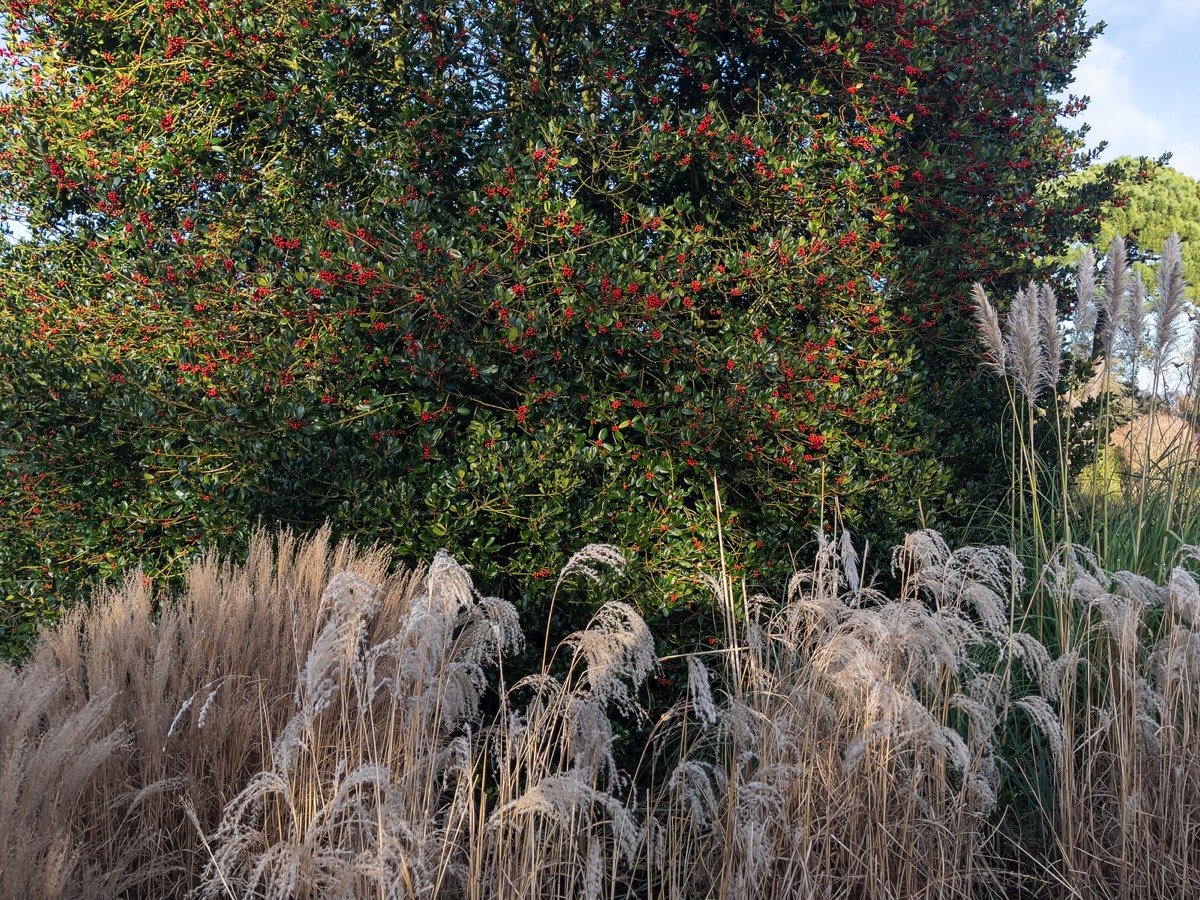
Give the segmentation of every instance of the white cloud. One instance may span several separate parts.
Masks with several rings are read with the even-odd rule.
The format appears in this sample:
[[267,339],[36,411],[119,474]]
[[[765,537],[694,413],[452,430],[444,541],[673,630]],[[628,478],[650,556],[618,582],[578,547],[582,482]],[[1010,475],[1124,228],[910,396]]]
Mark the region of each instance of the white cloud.
[[1154,157],[1168,151],[1173,153],[1171,166],[1193,177],[1200,177],[1200,138],[1195,131],[1194,116],[1184,114],[1182,98],[1166,90],[1156,91],[1151,74],[1138,65],[1142,52],[1131,53],[1124,48],[1143,42],[1138,38],[1146,36],[1147,28],[1141,28],[1137,36],[1124,33],[1122,42],[1117,43],[1115,27],[1113,33],[1100,37],[1076,69],[1076,82],[1071,89],[1072,93],[1090,96],[1091,102],[1081,118],[1090,124],[1089,143],[1093,145],[1106,140],[1109,146],[1104,158],[1109,159],[1122,155],[1144,155]]

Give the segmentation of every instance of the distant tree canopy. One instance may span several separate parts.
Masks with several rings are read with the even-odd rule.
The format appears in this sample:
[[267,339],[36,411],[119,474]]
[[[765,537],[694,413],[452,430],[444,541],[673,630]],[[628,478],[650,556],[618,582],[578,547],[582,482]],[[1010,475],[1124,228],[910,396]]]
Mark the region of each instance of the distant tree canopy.
[[[1169,234],[1178,233],[1182,239],[1185,276],[1192,288],[1191,296],[1196,296],[1200,281],[1200,182],[1166,166],[1153,167],[1146,173],[1145,161],[1123,156],[1109,167],[1109,175],[1114,171],[1125,173],[1118,188],[1121,199],[1103,206],[1101,213],[1103,220],[1095,244],[1099,256],[1114,236],[1123,236],[1135,259],[1158,254]],[[1095,181],[1103,176],[1098,172],[1089,171],[1078,177],[1085,181]]]
[[1000,296],[1035,272],[1032,259],[1093,235],[1096,208],[1112,185],[1090,181],[1042,201],[1038,188],[1086,165],[1081,136],[1060,123],[1081,107],[1059,97],[1094,36],[1079,0],[686,0],[668,7],[636,0],[422,0],[344,4],[329,0],[11,0],[0,106],[0,208],[25,220],[33,238],[1,250],[0,319],[0,589],[6,634],[20,637],[88,582],[138,562],[166,577],[199,545],[241,546],[257,518],[309,527],[324,521],[419,558],[444,545],[510,592],[544,599],[560,562],[587,540],[617,543],[632,556],[647,615],[704,623],[686,598],[717,550],[713,479],[724,493],[724,537],[744,575],[769,579],[833,505],[853,528],[887,539],[928,512],[960,510],[992,468],[992,414],[968,343],[967,286],[982,279]]

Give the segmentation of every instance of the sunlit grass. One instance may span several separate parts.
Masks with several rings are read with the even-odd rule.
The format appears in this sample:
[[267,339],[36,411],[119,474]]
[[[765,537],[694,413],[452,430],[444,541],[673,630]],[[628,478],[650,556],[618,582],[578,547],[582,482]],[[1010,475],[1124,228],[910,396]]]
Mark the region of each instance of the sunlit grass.
[[[747,596],[724,576],[711,580],[717,607],[727,612],[726,638],[687,661],[688,678],[638,753],[620,746],[628,724],[643,715],[644,683],[655,665],[652,637],[633,605],[608,603],[528,674],[509,670],[523,637],[514,606],[476,593],[468,573],[444,554],[418,575],[389,572],[387,554],[258,535],[246,566],[195,565],[185,597],[154,620],[145,586],[136,577],[44,635],[25,669],[0,673],[0,892],[15,897],[791,898],[796,897],[1192,897],[1200,820],[1200,632],[1200,586],[1181,568],[1164,585],[1103,569],[1084,548],[1062,554],[1036,581],[1064,610],[1074,646],[1060,655],[1010,623],[1026,597],[1024,571],[1007,547],[952,549],[929,531],[912,534],[891,558],[896,590],[888,595],[859,580],[864,568],[845,536],[819,540],[816,557],[779,598]],[[579,554],[572,570],[586,576],[622,568],[614,547]]]

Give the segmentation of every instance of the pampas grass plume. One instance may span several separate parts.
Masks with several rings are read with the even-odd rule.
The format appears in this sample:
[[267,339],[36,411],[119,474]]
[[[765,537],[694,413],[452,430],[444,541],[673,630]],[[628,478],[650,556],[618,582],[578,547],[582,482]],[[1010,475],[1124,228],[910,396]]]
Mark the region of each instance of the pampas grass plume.
[[696,656],[689,656],[687,660],[688,672],[688,696],[691,709],[702,724],[709,727],[717,722],[718,716],[712,695],[708,670]]
[[1104,285],[1101,308],[1102,320],[1098,340],[1100,347],[1106,358],[1111,357],[1113,340],[1122,319],[1128,290],[1128,262],[1124,239],[1120,236],[1115,236],[1110,243],[1104,266]]
[[986,353],[984,363],[1002,377],[1006,376],[1006,351],[997,312],[995,308],[988,299],[982,285],[976,281],[972,288],[976,326]]
[[1041,332],[1039,305],[1039,290],[1035,284],[1018,291],[1010,308],[1007,322],[1006,347],[1008,366],[1019,389],[1031,405],[1036,405],[1045,377],[1045,357]]
[[1090,354],[1097,320],[1095,269],[1095,258],[1091,248],[1086,248],[1077,264],[1076,295],[1076,304],[1073,319],[1073,330],[1072,351],[1075,356],[1085,356]]
[[1133,273],[1130,289],[1126,296],[1126,307],[1123,324],[1130,340],[1130,362],[1135,374],[1139,364],[1146,328],[1147,292],[1140,273]]
[[1176,232],[1166,239],[1158,270],[1158,296],[1154,311],[1155,333],[1153,347],[1156,373],[1160,373],[1177,339],[1177,323],[1184,310],[1184,297],[1187,285],[1184,278],[1180,239]]
[[[1057,313],[1057,299],[1050,284],[1042,284],[1038,295],[1038,306],[1042,338],[1045,346],[1044,373],[1045,384],[1052,393],[1056,392],[1062,365],[1062,338]],[[1030,291],[1036,290],[1032,285]]]
[[626,560],[618,548],[607,544],[588,544],[571,556],[561,570],[558,579],[558,586],[571,574],[578,573],[595,582],[601,581],[603,576],[592,564],[599,563],[608,567],[617,575],[623,574],[626,566]]

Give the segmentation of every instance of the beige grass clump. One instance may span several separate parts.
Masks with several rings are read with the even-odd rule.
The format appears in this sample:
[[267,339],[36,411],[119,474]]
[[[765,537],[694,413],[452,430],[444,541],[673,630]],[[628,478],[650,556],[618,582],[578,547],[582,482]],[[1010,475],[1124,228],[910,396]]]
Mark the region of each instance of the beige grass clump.
[[[757,623],[745,622],[743,653],[726,655],[724,701],[713,705],[708,673],[689,660],[689,691],[676,714],[690,720],[681,758],[658,801],[665,844],[660,896],[763,898],[808,897],[968,897],[998,875],[987,857],[988,825],[999,785],[996,737],[1000,722],[1013,711],[1007,686],[997,689],[972,663],[972,649],[1008,634],[1008,603],[1019,575],[1008,551],[979,549],[951,552],[937,533],[920,531],[898,550],[895,561],[902,592],[896,600],[846,579],[844,542],[820,537],[815,566],[793,578],[787,599],[761,626],[762,642],[749,639]],[[1038,698],[1019,701],[1042,720],[1057,719]],[[956,725],[964,714],[970,722],[964,734]]]
[[1200,897],[1200,882],[1196,877],[1200,860],[1200,741],[1200,634],[1193,629],[1200,593],[1194,575],[1177,566],[1165,588],[1128,573],[1104,573],[1077,547],[1056,565],[1050,582],[1060,602],[1072,606],[1075,621],[1080,623],[1078,663],[1060,667],[1064,744],[1058,761],[1056,834],[1061,852],[1061,880],[1075,896],[1102,898]]
[[467,728],[478,724],[480,699],[488,683],[484,667],[498,663],[501,652],[519,650],[522,638],[512,606],[492,598],[478,598],[465,571],[443,553],[431,563],[422,592],[398,609],[388,637],[371,644],[367,637],[378,607],[377,588],[357,575],[342,572],[329,581],[319,604],[326,616],[297,675],[291,719],[274,735],[270,763],[227,803],[219,826],[205,838],[211,853],[197,897],[262,896],[279,898],[369,896],[404,884],[409,896],[425,896],[445,887],[463,888],[469,871],[457,838],[472,825],[472,749],[466,740]]
[[[523,639],[512,604],[477,594],[465,569],[443,552],[432,561],[420,592],[399,610],[390,638],[373,643],[365,638],[377,601],[370,583],[342,574],[331,581],[321,602],[331,612],[298,674],[293,716],[277,735],[268,765],[227,803],[220,825],[205,838],[212,854],[195,897],[319,898],[324,897],[566,897],[606,895],[629,868],[644,836],[622,793],[625,782],[614,761],[611,711],[636,712],[636,691],[656,661],[649,631],[632,606],[605,603],[587,628],[568,637],[543,671],[506,686],[502,658],[520,650]],[[578,556],[620,566],[625,561],[609,547]],[[496,691],[500,713],[485,717],[480,703],[489,691]]]
[[[513,605],[477,592],[466,569],[442,552],[419,578],[389,574],[387,553],[330,546],[327,533],[306,541],[256,535],[246,566],[221,566],[211,556],[193,567],[185,596],[154,618],[147,586],[136,576],[44,638],[28,667],[0,671],[0,888],[4,896],[46,898],[366,898],[772,900],[786,898],[973,898],[985,895],[1108,898],[1200,897],[1195,876],[1200,860],[1200,584],[1192,569],[1200,550],[1185,547],[1164,585],[1129,572],[1105,572],[1091,551],[1073,546],[1056,552],[1038,584],[1062,609],[1066,650],[1055,658],[1036,638],[1015,629],[1024,576],[1007,548],[952,548],[934,531],[912,533],[892,556],[895,596],[877,590],[850,539],[818,533],[815,564],[792,578],[783,601],[732,596],[732,583],[716,581],[729,645],[687,658],[687,687],[655,730],[637,774],[621,770],[619,729],[641,717],[642,686],[656,664],[652,635],[632,604],[608,603],[529,675],[510,681],[508,661],[524,641]],[[1027,766],[1043,772],[1049,844],[1004,855],[993,837],[1007,826],[1013,772]],[[595,561],[619,570],[625,562],[613,547],[580,551],[564,577]]]
[[110,695],[99,695],[72,709],[60,705],[66,681],[61,676],[42,679],[6,666],[0,669],[0,896],[35,900],[74,896],[116,896],[145,876],[145,871],[105,869],[87,856],[85,841],[100,842],[104,836],[93,822],[81,828],[76,811],[85,803],[96,775],[112,757],[128,751],[129,737],[126,728],[113,724],[110,713],[115,699]]
[[[1011,600],[1021,595],[1021,572],[1007,548],[950,549],[934,532],[917,532],[893,556],[901,587],[895,599],[868,588],[850,589],[839,564],[842,550],[821,536],[814,568],[793,579],[787,600],[764,625],[765,641],[749,640],[755,623],[744,623],[741,653],[724,655],[724,700],[714,703],[709,674],[690,661],[688,693],[675,715],[684,719],[681,757],[660,799],[664,860],[658,897],[975,897],[981,895],[1108,898],[1200,897],[1200,740],[1200,586],[1194,573],[1178,565],[1164,586],[1130,572],[1105,572],[1087,548],[1060,550],[1040,582],[1064,609],[1071,644],[1055,659],[1035,637],[1009,629]],[[999,858],[989,837],[1005,810],[998,805],[1005,770],[1035,763],[1013,757],[1002,743],[1027,734],[1025,752],[1045,761],[1053,797],[1042,811],[1049,819],[1051,844],[1043,857]],[[1182,557],[1195,561],[1200,551],[1184,547]]]
[[0,781],[0,870],[5,896],[59,898],[180,897],[195,884],[206,854],[183,801],[191,801],[200,830],[215,829],[225,805],[262,766],[265,746],[289,721],[293,687],[325,613],[319,601],[332,574],[349,569],[383,586],[372,637],[387,637],[396,607],[405,601],[412,578],[389,575],[389,553],[379,549],[361,552],[348,543],[332,545],[325,530],[309,539],[255,533],[245,565],[224,565],[211,553],[190,567],[182,596],[156,615],[150,584],[134,572],[120,589],[101,591],[90,604],[68,614],[56,629],[41,633],[33,655],[19,673],[6,667],[0,679],[0,745],[4,750]]
[[[610,710],[636,712],[638,687],[656,661],[649,631],[631,606],[607,603],[588,628],[569,637],[543,673],[507,686],[503,659],[523,643],[514,606],[476,593],[466,569],[439,553],[423,577],[390,574],[387,552],[330,545],[327,531],[306,540],[255,534],[245,566],[224,566],[211,555],[192,566],[184,595],[155,617],[148,584],[136,574],[44,635],[25,669],[0,672],[0,882],[5,896],[46,898],[279,897],[510,897],[608,896],[646,837],[625,801],[626,779],[617,768]],[[625,561],[612,547],[597,547],[577,553],[572,570],[597,578],[592,562],[619,569]]]

